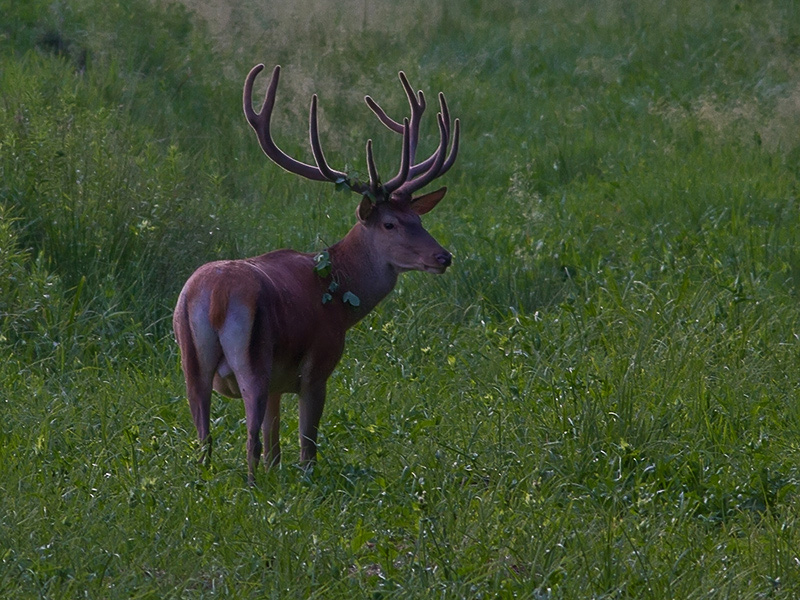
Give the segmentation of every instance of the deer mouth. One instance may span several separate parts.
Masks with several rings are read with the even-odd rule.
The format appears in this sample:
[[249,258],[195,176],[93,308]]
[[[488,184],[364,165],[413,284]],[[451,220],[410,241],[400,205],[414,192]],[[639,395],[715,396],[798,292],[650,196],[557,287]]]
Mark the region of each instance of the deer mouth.
[[443,274],[447,269],[449,265],[438,264],[434,265],[424,265],[421,270],[429,273],[438,274]]

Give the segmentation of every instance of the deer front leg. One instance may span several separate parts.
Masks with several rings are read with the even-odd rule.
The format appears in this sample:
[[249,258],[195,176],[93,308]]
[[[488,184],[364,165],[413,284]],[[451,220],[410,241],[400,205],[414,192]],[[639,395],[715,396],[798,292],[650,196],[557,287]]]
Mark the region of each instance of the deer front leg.
[[269,395],[267,400],[266,411],[262,426],[262,430],[264,441],[264,459],[266,469],[280,465],[281,454],[279,434],[280,430],[280,414],[281,394],[275,393]]
[[315,462],[317,449],[317,439],[318,429],[326,397],[326,380],[320,381],[302,381],[299,408],[299,432],[301,451],[300,461],[303,467],[307,468]]

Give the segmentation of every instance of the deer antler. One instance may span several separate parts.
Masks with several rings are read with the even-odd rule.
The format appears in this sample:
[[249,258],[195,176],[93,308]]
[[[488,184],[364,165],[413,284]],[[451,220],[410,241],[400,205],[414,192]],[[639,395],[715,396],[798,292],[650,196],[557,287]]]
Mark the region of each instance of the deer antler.
[[[322,151],[318,130],[317,106],[318,100],[316,94],[312,96],[309,120],[309,132],[310,142],[316,166],[307,164],[293,158],[280,149],[271,137],[271,120],[280,74],[280,65],[274,68],[260,112],[256,113],[252,106],[252,88],[256,77],[264,68],[264,64],[257,64],[248,74],[245,81],[243,93],[243,107],[246,118],[254,130],[264,153],[276,164],[287,171],[315,181],[345,182],[354,191],[362,194],[377,188],[377,174],[368,185],[351,181],[346,173],[330,168]],[[369,174],[377,173],[370,151],[367,158]]]
[[[410,122],[411,130],[409,138],[410,148],[410,164],[414,161],[418,139],[419,129],[422,115],[426,107],[426,102],[423,92],[420,90],[416,96],[406,77],[405,73],[401,71],[399,77],[406,93],[409,102],[411,113],[411,117]],[[387,128],[398,133],[402,133],[404,126],[390,118],[380,106],[367,94],[365,101],[370,108]]]
[[249,73],[245,81],[243,96],[243,105],[245,116],[256,134],[262,149],[267,156],[281,168],[311,180],[322,181],[327,179],[320,171],[318,167],[314,167],[296,160],[284,153],[272,140],[270,129],[270,124],[280,72],[280,65],[274,68],[260,113],[256,113],[252,106],[252,89],[255,78],[264,68],[264,64],[257,64]]
[[449,154],[447,148],[450,137],[450,116],[443,93],[439,95],[441,111],[437,116],[440,133],[440,143],[435,152],[424,161],[414,164],[421,120],[426,104],[422,91],[415,95],[404,73],[400,72],[399,76],[409,101],[412,117],[404,119],[402,124],[392,120],[369,95],[364,99],[385,126],[403,136],[400,167],[397,175],[381,186],[372,150],[372,141],[368,140],[366,148],[369,184],[350,180],[346,173],[331,168],[324,156],[319,138],[318,121],[318,99],[316,93],[312,97],[309,118],[309,134],[311,149],[316,165],[311,165],[294,159],[279,148],[271,137],[271,119],[280,73],[280,65],[274,68],[261,109],[257,114],[252,107],[252,92],[255,79],[264,68],[264,64],[257,64],[246,76],[243,93],[243,107],[246,118],[254,130],[264,153],[276,164],[285,170],[311,180],[344,183],[355,192],[380,200],[388,199],[391,194],[410,195],[447,171],[454,162],[458,151],[459,121],[455,119],[455,129]]
[[392,131],[403,133],[406,127],[410,127],[409,140],[410,149],[408,178],[401,180],[396,178],[387,183],[384,187],[388,193],[411,194],[447,172],[454,163],[457,156],[460,133],[460,121],[455,119],[451,149],[445,158],[450,133],[450,115],[444,94],[439,92],[440,111],[437,115],[440,132],[440,143],[435,152],[422,162],[414,164],[419,133],[421,118],[426,106],[424,95],[421,90],[415,94],[405,74],[401,70],[399,77],[408,99],[411,115],[410,126],[402,125],[393,119],[369,96],[365,96],[365,102],[383,124]]

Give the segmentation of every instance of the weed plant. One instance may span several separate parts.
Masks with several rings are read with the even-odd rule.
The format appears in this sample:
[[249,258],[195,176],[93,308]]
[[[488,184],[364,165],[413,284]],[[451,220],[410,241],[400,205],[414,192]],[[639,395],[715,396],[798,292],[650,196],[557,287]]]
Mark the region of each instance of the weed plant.
[[[0,486],[0,596],[11,598],[698,598],[796,598],[800,593],[800,308],[800,5],[793,1],[739,2],[415,1],[395,5],[362,2],[202,3],[0,0]],[[342,237],[354,220],[355,199],[283,172],[264,158],[241,113],[241,86],[246,71],[256,62],[284,65],[275,118],[277,142],[290,153],[310,161],[306,140],[307,101],[319,93],[324,147],[335,167],[362,170],[364,140],[373,137],[379,166],[393,171],[401,144],[361,104],[368,92],[394,116],[407,111],[396,73],[402,68],[430,100],[442,89],[463,125],[463,149],[447,177],[448,197],[425,221],[431,232],[455,254],[455,265],[444,275],[405,274],[393,295],[351,332],[345,357],[330,383],[317,467],[304,474],[296,464],[297,410],[290,401],[284,407],[285,464],[246,486],[243,408],[237,401],[213,399],[214,464],[201,469],[169,323],[177,292],[192,270],[207,260],[249,256],[283,246],[316,251]],[[428,119],[420,153],[431,152],[436,129]]]

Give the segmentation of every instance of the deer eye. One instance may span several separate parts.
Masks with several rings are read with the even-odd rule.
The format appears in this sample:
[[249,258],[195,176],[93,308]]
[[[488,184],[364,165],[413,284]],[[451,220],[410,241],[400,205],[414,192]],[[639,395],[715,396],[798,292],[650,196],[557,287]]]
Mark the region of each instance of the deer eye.
[[390,222],[386,222],[385,224],[384,222],[384,227],[387,231],[388,230],[394,229],[395,225],[394,224]]

